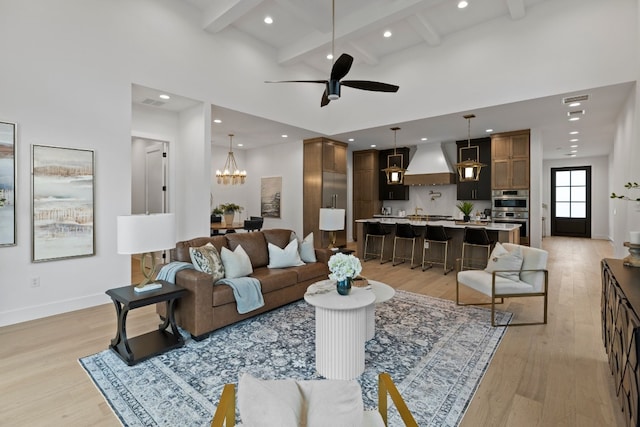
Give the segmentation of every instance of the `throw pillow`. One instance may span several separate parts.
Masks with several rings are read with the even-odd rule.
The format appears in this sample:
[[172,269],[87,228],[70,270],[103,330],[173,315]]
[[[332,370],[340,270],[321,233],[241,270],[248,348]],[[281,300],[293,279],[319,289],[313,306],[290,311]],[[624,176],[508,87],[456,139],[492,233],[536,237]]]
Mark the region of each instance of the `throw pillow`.
[[278,380],[263,380],[257,379],[246,373],[239,379],[238,390],[238,406],[243,425],[255,427],[270,427],[274,426],[295,427],[300,426],[304,403],[296,382],[292,379]]
[[282,249],[272,243],[268,243],[269,263],[266,267],[270,268],[281,268],[304,265],[298,253],[298,243],[297,239],[293,239],[284,249]]
[[224,267],[222,261],[218,252],[214,245],[208,242],[206,245],[199,247],[190,247],[189,252],[192,263],[196,270],[206,273],[212,274],[214,282],[224,277],[225,273]]
[[250,258],[240,244],[239,244],[233,252],[226,247],[222,247],[221,256],[222,262],[224,266],[225,274],[225,278],[235,278],[249,276],[253,271]]
[[299,245],[299,251],[301,260],[306,263],[313,263],[318,261],[315,254],[313,231],[307,235]]
[[364,412],[361,387],[356,380],[309,380],[297,382],[307,406],[307,427],[342,427],[361,426]]
[[[510,252],[505,249],[500,243],[496,243],[488,261],[485,271],[489,273],[500,270],[521,270],[523,262],[523,255],[520,247],[516,247]],[[515,281],[519,281],[519,271],[512,272],[497,272],[496,275]]]

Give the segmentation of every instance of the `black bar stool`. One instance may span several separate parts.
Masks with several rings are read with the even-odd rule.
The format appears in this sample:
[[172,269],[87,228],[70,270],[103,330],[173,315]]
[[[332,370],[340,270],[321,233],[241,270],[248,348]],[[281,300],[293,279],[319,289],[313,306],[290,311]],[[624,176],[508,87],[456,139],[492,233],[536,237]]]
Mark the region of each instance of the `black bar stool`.
[[[367,258],[368,255],[374,255],[376,259],[379,255],[381,265],[389,261],[383,259],[385,236],[389,234],[389,231],[386,230],[381,223],[376,221],[377,222],[365,222],[365,231],[366,235],[364,249],[363,261],[367,261],[374,258]],[[370,251],[369,247],[369,243],[370,239],[380,241],[380,248],[379,252]]]
[[[483,227],[465,227],[462,247],[461,268],[464,271],[466,258],[465,255],[465,250],[467,246],[484,247],[487,251],[487,255],[483,266],[476,266],[476,268],[483,268],[486,266],[486,262],[489,258],[493,242],[489,238],[485,228]],[[472,261],[471,257],[468,261]],[[472,262],[470,266],[474,266]]]
[[[411,264],[410,265],[412,269],[419,265],[413,265],[415,247],[415,243],[416,239],[419,235],[411,224],[407,223],[396,223],[392,261],[394,266],[405,262],[405,261],[410,259]],[[411,258],[403,257],[399,257],[402,261],[396,264],[396,250],[398,239],[407,241],[410,240],[411,242]]]
[[[449,241],[453,238],[447,235],[445,228],[441,225],[430,225],[426,224],[425,241],[428,243],[424,245],[423,253],[422,270],[424,271],[434,266],[432,264],[443,264],[444,275],[453,270],[453,267],[449,268],[448,263]],[[429,255],[431,255],[432,245],[437,244],[444,245],[444,254],[442,258],[435,258],[431,257],[427,260],[426,255],[427,250],[429,251]],[[428,266],[424,267],[426,263]]]

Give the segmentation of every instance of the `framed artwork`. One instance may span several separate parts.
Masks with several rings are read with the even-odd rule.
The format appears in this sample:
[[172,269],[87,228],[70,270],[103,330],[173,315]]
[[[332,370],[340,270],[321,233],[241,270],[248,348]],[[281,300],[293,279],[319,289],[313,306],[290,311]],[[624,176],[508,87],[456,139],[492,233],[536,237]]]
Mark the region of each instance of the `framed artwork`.
[[16,204],[15,196],[16,192],[16,151],[17,129],[15,123],[3,122],[0,121],[0,246],[11,246],[16,245],[16,212],[15,208]]
[[93,221],[94,211],[94,152],[90,150],[74,149],[48,146],[32,145],[32,261],[37,262],[95,255],[95,245]]
[[282,177],[261,177],[261,216],[271,218],[281,218],[281,201],[282,181]]

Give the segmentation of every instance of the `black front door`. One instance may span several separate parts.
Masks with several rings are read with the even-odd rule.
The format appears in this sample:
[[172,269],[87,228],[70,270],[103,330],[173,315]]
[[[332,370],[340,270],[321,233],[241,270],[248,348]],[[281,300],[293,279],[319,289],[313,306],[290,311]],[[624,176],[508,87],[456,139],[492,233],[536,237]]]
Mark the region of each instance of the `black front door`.
[[591,166],[577,167],[551,168],[551,236],[591,237]]

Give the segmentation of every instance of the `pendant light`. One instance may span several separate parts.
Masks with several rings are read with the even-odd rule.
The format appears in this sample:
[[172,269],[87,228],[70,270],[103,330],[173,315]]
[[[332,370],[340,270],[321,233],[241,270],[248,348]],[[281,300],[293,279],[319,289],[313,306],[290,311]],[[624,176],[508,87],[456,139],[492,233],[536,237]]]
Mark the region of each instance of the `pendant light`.
[[386,173],[387,179],[387,185],[403,184],[405,172],[408,170],[402,167],[403,163],[403,154],[397,154],[396,149],[396,132],[401,129],[398,127],[389,128],[394,132],[394,154],[387,157],[387,167],[381,170]]
[[466,148],[460,148],[459,153],[459,158],[462,159],[463,157],[462,153],[463,149],[467,150],[467,154],[473,148],[475,148],[475,159],[467,158],[467,159],[456,164],[459,182],[465,182],[478,181],[482,167],[487,166],[479,162],[479,147],[477,146],[472,147],[470,144],[470,123],[472,118],[476,118],[474,114],[470,114],[462,116],[468,121],[468,145]]
[[222,171],[218,170],[216,171],[217,183],[225,185],[230,184],[234,185],[237,184],[244,184],[247,174],[246,170],[240,171],[237,166],[236,162],[232,148],[232,142],[233,134],[229,134],[230,141],[229,146],[229,150],[227,158],[224,167]]

